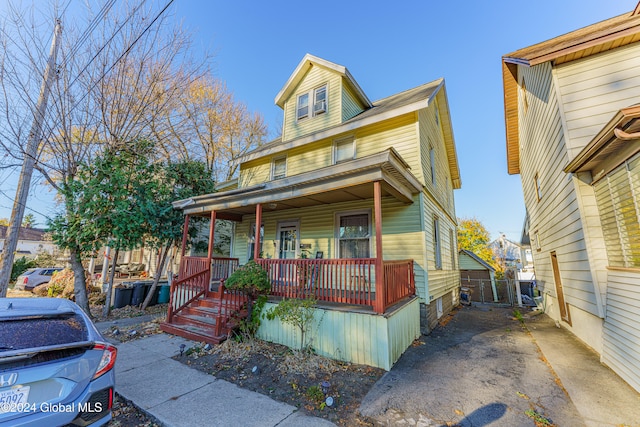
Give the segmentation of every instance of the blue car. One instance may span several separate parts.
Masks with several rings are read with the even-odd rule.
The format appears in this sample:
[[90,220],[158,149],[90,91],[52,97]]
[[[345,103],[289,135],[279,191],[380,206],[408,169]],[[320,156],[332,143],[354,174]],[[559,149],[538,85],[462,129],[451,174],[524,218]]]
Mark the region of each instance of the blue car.
[[111,412],[114,396],[115,379],[114,368],[117,352],[116,348],[105,341],[86,314],[74,303],[66,299],[52,298],[0,298],[0,426],[70,426],[103,425],[111,421]]

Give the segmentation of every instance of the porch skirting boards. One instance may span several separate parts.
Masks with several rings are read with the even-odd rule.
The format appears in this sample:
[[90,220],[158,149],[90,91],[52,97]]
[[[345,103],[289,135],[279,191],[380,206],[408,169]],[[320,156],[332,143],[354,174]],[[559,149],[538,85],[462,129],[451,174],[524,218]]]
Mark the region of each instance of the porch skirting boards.
[[[420,334],[420,303],[418,298],[413,298],[389,313],[384,315],[316,308],[312,327],[306,334],[305,340],[310,343],[317,354],[338,360],[367,365],[389,370],[402,354]],[[281,323],[279,319],[269,320],[265,318],[261,320],[261,325],[258,331],[258,337],[264,340],[281,344],[294,348],[299,348],[301,342],[300,331],[296,327]],[[272,302],[265,305],[265,311],[275,306]]]

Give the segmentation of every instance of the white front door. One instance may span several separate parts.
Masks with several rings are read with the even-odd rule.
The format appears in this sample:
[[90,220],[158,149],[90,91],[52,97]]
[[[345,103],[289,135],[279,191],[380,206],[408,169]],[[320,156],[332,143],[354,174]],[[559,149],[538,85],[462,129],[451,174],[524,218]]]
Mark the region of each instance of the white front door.
[[299,224],[296,220],[291,222],[283,222],[278,224],[277,235],[277,258],[282,259],[294,259],[298,257],[299,239]]

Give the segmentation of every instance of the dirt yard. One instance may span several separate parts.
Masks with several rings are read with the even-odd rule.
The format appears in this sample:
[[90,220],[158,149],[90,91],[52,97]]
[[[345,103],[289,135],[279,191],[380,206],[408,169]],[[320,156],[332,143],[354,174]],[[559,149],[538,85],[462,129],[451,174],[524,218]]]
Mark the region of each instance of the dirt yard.
[[357,410],[363,398],[376,381],[384,374],[384,370],[367,366],[340,362],[312,354],[307,354],[291,350],[284,346],[257,340],[238,342],[231,339],[218,346],[208,347],[196,346],[175,359],[192,367],[247,389],[264,394],[276,400],[295,406],[308,415],[324,418],[341,426],[369,426],[373,424],[357,415]]

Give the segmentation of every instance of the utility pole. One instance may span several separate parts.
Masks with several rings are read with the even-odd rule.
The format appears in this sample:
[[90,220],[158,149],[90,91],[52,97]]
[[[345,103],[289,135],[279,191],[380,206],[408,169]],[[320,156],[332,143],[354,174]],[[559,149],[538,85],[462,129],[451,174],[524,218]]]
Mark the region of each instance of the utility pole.
[[41,130],[53,78],[56,74],[56,58],[62,29],[61,22],[58,18],[56,21],[49,59],[46,66],[32,125],[24,155],[23,165],[20,175],[10,221],[7,231],[0,270],[0,297],[6,297],[7,290],[9,282],[19,235],[19,231],[23,218],[34,167],[42,132]]

